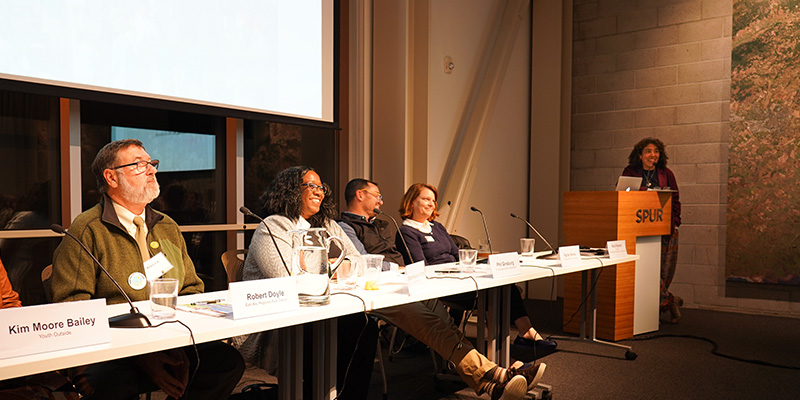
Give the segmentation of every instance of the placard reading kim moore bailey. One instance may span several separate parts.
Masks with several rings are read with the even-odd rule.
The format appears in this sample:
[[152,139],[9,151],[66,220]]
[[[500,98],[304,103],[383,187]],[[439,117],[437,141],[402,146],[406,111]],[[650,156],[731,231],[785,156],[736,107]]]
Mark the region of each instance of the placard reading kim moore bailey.
[[0,359],[111,342],[105,298],[91,300],[1,309],[0,314]]

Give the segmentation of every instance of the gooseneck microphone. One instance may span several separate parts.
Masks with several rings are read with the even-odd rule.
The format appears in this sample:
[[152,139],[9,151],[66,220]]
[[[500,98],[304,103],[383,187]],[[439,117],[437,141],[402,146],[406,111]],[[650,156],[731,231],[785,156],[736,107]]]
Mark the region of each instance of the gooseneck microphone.
[[488,230],[488,229],[484,215],[480,210],[473,206],[471,206],[470,209],[472,211],[477,212],[481,215],[484,228],[489,248],[489,254],[493,254],[491,242],[490,237]]
[[131,308],[129,313],[111,317],[109,319],[109,326],[116,328],[146,328],[151,326],[149,319],[136,308],[130,298],[115,279],[111,275],[108,271],[91,252],[83,242],[62,227],[61,225],[54,224],[50,227],[54,232],[65,235],[76,241],[117,288],[127,301]]
[[530,222],[520,217],[513,213],[510,213],[510,216],[513,218],[519,219],[526,223],[529,228],[540,238],[542,239],[551,251],[551,253],[547,255],[542,256],[538,257],[541,258],[554,255],[558,253],[558,251],[552,247],[550,243],[540,234]]
[[239,211],[245,215],[253,217],[257,219],[263,223],[267,229],[284,267],[287,272],[288,276],[293,276],[285,261],[279,248],[274,236],[271,231],[271,230],[265,220],[256,214],[251,211],[250,209],[245,206],[240,206]]
[[414,260],[405,240],[396,221],[392,216],[388,214],[384,214],[379,208],[374,208],[373,211],[376,215],[382,214],[385,215],[390,218],[396,227],[397,231],[397,236],[398,234],[408,255],[411,262],[412,263],[414,263]]

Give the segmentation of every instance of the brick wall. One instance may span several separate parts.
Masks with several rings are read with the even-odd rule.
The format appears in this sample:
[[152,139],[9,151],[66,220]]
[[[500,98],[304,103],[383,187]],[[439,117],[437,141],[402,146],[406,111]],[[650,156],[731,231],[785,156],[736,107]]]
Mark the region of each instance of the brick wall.
[[667,146],[670,167],[675,173],[680,189],[683,209],[678,271],[672,287],[674,293],[683,297],[690,306],[763,313],[800,314],[800,310],[779,302],[730,298],[725,297],[724,276],[730,81],[730,60],[732,0],[575,0],[573,18],[573,73],[571,157],[571,190],[610,190],[627,162],[627,157],[633,145],[645,136],[659,137]]

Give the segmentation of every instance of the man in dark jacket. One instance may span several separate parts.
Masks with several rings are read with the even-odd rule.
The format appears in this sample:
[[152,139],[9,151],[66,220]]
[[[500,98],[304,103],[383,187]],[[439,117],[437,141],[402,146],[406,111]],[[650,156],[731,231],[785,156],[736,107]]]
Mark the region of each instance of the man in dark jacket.
[[345,199],[348,207],[346,211],[342,212],[339,224],[359,251],[363,254],[377,254],[384,255],[384,260],[399,265],[404,265],[402,254],[397,249],[395,243],[396,230],[391,228],[390,222],[377,218],[375,211],[383,204],[383,199],[377,184],[368,180],[358,178],[350,181],[345,187]]

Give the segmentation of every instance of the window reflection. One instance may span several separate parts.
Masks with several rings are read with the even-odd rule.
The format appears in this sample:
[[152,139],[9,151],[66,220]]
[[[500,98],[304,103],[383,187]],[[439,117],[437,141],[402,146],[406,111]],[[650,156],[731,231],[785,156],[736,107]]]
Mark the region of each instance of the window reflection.
[[[52,97],[4,91],[0,91],[0,171],[0,222],[0,228],[5,231],[39,229],[49,229],[51,224],[61,222],[59,131],[59,99]],[[0,239],[0,257],[9,276],[12,286],[19,294],[23,305],[40,304],[46,302],[41,283],[41,270],[51,263],[51,254],[61,238],[32,238],[28,239]]]
[[[245,205],[255,213],[264,217],[263,208],[258,199],[275,176],[285,168],[298,165],[310,166],[316,170],[324,182],[328,184],[338,198],[338,190],[336,183],[335,131],[331,129],[258,121],[244,121],[244,140],[245,164],[244,175],[245,183],[244,187]],[[247,217],[248,222],[257,222],[257,220]]]

